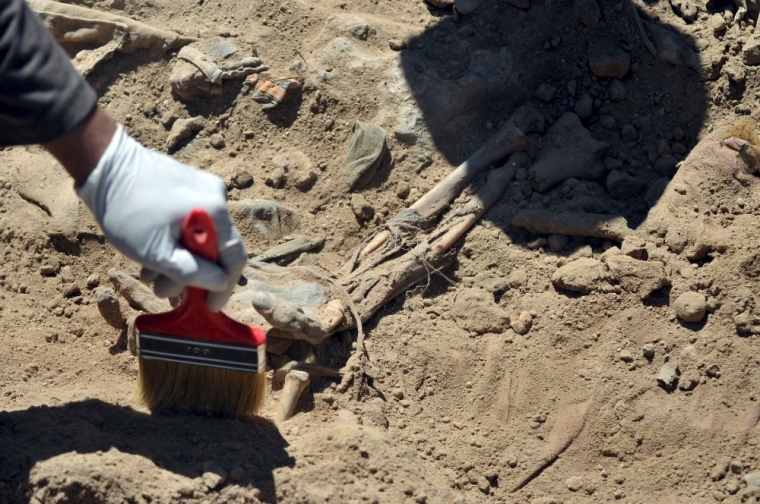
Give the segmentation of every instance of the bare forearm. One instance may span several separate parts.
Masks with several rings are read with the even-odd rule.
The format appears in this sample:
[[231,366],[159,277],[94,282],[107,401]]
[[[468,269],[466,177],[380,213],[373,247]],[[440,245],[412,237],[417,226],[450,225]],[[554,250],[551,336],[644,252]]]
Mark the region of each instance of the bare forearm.
[[109,144],[117,128],[116,124],[97,104],[88,116],[83,119],[79,124],[59,138],[43,145],[63,166],[74,179],[76,186],[81,186],[98,163]]

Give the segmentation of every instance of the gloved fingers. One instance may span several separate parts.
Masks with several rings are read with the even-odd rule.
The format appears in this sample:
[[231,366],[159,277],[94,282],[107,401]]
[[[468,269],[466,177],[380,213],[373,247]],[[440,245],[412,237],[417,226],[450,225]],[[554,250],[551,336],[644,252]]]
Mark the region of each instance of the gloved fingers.
[[177,245],[174,249],[168,261],[164,261],[159,267],[154,265],[152,269],[157,269],[163,275],[185,286],[192,286],[215,292],[224,291],[227,287],[227,274],[224,269],[217,264],[202,258]]
[[164,275],[159,275],[155,278],[153,287],[155,295],[162,298],[179,296],[185,290],[185,285],[170,278]]
[[152,283],[157,279],[160,274],[159,272],[154,270],[147,267],[142,267],[140,273],[140,280],[145,283]]
[[[245,265],[247,258],[247,253],[241,237],[238,231],[229,221],[227,216],[228,227],[219,233],[220,239],[218,261],[219,265],[226,271],[228,284],[225,289],[218,292],[209,293],[207,300],[207,304],[210,310],[215,312],[220,310],[228,300],[238,282]],[[222,242],[222,234],[226,235],[226,239]]]

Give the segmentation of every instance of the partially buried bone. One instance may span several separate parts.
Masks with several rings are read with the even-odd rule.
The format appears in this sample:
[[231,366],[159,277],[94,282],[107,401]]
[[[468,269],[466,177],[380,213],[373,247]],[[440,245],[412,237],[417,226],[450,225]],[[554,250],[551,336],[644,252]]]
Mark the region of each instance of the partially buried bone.
[[261,59],[251,56],[235,62],[220,62],[213,56],[205,53],[194,47],[188,46],[182,48],[178,54],[178,61],[169,77],[173,92],[182,98],[188,100],[195,98],[197,94],[218,95],[222,94],[222,82],[226,80],[246,77],[251,74],[267,70]]
[[99,63],[111,58],[116,52],[129,53],[139,49],[150,49],[160,55],[170,50],[176,49],[193,42],[198,39],[183,36],[173,32],[156,28],[125,17],[76,5],[47,0],[29,0],[30,7],[37,12],[58,42],[74,57],[73,62],[78,71],[84,75],[91,73]]
[[308,372],[296,370],[290,370],[285,377],[281,399],[278,407],[277,416],[277,421],[281,422],[290,418],[293,414],[299,399],[304,391],[310,383]]
[[633,234],[624,217],[614,215],[567,212],[557,214],[546,210],[520,210],[512,217],[511,225],[525,228],[534,233],[543,234],[558,234],[562,235],[592,237],[614,240],[620,242],[627,236]]
[[274,261],[294,256],[296,254],[313,250],[322,247],[325,241],[324,237],[315,238],[305,237],[299,237],[271,248],[249,260],[255,262],[261,262]]
[[341,372],[328,367],[315,364],[305,363],[294,361],[289,361],[274,372],[272,379],[272,390],[279,390],[283,388],[287,374],[293,370],[306,372],[311,380],[326,377],[341,377]]

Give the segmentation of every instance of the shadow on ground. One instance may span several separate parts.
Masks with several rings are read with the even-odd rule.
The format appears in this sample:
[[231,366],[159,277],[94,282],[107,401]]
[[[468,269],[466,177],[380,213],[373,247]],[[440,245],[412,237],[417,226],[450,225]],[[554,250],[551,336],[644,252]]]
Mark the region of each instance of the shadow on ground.
[[246,477],[237,483],[244,486],[250,484],[262,490],[262,499],[273,501],[275,493],[273,471],[279,467],[292,467],[295,462],[285,450],[287,444],[274,424],[264,419],[250,425],[232,420],[174,413],[148,415],[93,399],[56,407],[39,406],[20,411],[0,412],[0,480],[5,484],[0,490],[0,502],[27,502],[25,492],[30,470],[37,463],[68,452],[87,453],[107,451],[113,446],[122,452],[146,457],[162,468],[192,478],[201,476],[204,463],[211,460],[223,467],[243,467]]
[[[513,182],[499,202],[528,208],[624,215],[632,228],[640,225],[658,194],[649,190],[663,178],[672,178],[676,165],[695,145],[706,116],[709,95],[705,83],[694,70],[655,59],[644,46],[629,2],[595,2],[591,0],[538,0],[524,11],[502,1],[487,0],[475,12],[460,17],[451,12],[421,35],[410,40],[401,56],[402,68],[436,148],[454,165],[460,164],[485,143],[518,106],[531,104],[544,115],[547,130],[566,113],[576,113],[595,140],[608,144],[587,181],[578,176],[563,184],[563,166],[556,166],[559,181],[544,187],[529,178]],[[589,63],[600,53],[602,60],[613,60],[615,53],[630,61],[629,68],[616,77],[599,77]],[[503,220],[496,208],[485,216],[511,234],[517,243],[527,238]],[[697,45],[676,27],[657,20],[656,25],[669,31],[688,46]],[[542,154],[540,139],[528,151],[533,165]],[[628,184],[617,184],[609,178],[614,171],[613,179],[622,173]]]

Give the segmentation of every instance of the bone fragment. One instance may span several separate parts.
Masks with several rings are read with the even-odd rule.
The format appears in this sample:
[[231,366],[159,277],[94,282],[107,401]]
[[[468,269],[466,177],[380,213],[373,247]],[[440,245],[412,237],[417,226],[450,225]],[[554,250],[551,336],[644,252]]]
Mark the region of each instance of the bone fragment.
[[314,238],[306,237],[299,237],[271,248],[249,260],[253,262],[265,262],[280,259],[300,253],[316,249],[324,245],[325,237]]
[[306,372],[310,380],[325,377],[342,377],[339,371],[326,366],[294,361],[289,361],[284,365],[277,369],[274,374],[272,380],[272,390],[281,390],[284,386],[287,374],[293,370]]
[[598,214],[567,212],[557,214],[544,210],[520,210],[512,218],[511,225],[526,228],[531,232],[539,234],[556,234],[574,236],[594,237],[613,240],[620,242],[627,236],[632,235],[633,231],[628,227],[627,221],[621,216]]
[[171,305],[166,301],[155,296],[147,286],[120,270],[112,269],[108,271],[109,277],[117,293],[124,297],[133,308],[149,313],[157,313],[169,311],[172,309]]
[[127,321],[127,336],[128,350],[133,356],[137,357],[136,342],[136,331],[135,322],[137,315],[130,317]]
[[211,57],[192,47],[186,46],[181,49],[177,55],[179,59],[189,62],[198,68],[211,83],[216,84],[220,84],[222,80],[222,76],[223,72]]
[[310,383],[309,375],[306,371],[292,370],[285,375],[282,396],[280,400],[276,419],[279,423],[290,418],[293,414],[298,401],[303,392]]
[[525,486],[556,460],[569,446],[581,432],[585,424],[587,412],[592,401],[588,398],[585,402],[569,405],[559,412],[555,423],[547,438],[547,449],[544,456],[528,470],[527,474],[521,478],[511,491],[515,492]]

